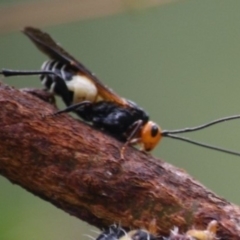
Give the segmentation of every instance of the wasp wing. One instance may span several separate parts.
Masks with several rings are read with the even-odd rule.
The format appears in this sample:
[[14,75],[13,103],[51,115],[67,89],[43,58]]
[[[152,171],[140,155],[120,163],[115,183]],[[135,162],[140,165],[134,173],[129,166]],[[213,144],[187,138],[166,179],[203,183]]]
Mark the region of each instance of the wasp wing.
[[130,106],[130,104],[123,98],[122,98],[106,86],[90,71],[82,64],[73,57],[68,53],[58,44],[51,38],[49,34],[43,32],[39,29],[31,27],[25,27],[23,31],[24,34],[29,37],[30,40],[35,44],[38,49],[47,55],[52,59],[58,60],[63,62],[67,64],[69,64],[82,74],[83,74],[91,80],[96,86],[97,87],[100,94],[103,98],[105,100],[107,100],[112,101],[124,106]]

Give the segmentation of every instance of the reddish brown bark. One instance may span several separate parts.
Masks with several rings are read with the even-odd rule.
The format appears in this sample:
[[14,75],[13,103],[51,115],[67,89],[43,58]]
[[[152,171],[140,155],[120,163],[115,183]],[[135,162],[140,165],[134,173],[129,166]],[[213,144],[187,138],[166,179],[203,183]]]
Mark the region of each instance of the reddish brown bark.
[[30,94],[0,84],[0,102],[1,106],[0,117],[0,174],[31,192],[48,201],[67,212],[98,227],[103,227],[115,223],[120,223],[124,227],[138,228],[143,227],[148,229],[151,222],[156,221],[158,234],[168,234],[170,229],[177,226],[184,231],[194,226],[204,229],[213,218],[219,222],[218,236],[222,239],[240,239],[239,221],[240,217],[240,208],[219,197],[196,181],[185,172],[165,162],[142,153],[130,147],[126,148],[125,159],[121,161],[119,151],[122,145],[118,141],[67,115],[62,115],[58,117],[42,117],[54,111],[54,107]]

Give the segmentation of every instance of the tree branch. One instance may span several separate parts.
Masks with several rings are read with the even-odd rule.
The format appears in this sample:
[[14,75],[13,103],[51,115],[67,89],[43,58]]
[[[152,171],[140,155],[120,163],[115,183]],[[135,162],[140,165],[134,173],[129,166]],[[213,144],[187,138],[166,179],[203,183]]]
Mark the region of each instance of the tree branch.
[[239,239],[240,232],[239,228],[240,208],[219,197],[196,181],[185,172],[169,164],[142,153],[129,146],[126,150],[124,160],[120,160],[120,150],[123,144],[114,139],[84,123],[74,119],[70,116],[64,114],[58,117],[42,117],[55,111],[54,105],[49,104],[30,94],[1,84],[0,89],[0,102],[1,106],[0,117],[0,174],[38,196],[50,202],[64,211],[98,227],[105,227],[114,223],[121,223],[122,227],[141,228],[149,229],[151,221],[156,221],[158,233],[167,235],[174,225],[185,231],[193,226],[204,230],[207,224],[213,219],[217,220],[219,224],[218,236],[222,239]]

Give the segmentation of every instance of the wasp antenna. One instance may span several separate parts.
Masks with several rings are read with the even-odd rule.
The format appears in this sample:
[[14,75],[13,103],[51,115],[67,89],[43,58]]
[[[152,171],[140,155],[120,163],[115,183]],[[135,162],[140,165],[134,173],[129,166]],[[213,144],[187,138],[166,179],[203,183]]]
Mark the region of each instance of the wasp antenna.
[[191,132],[201,130],[214,125],[224,122],[232,120],[239,119],[240,117],[240,115],[232,115],[234,116],[230,116],[226,117],[211,121],[211,122],[205,124],[190,128],[187,128],[175,130],[163,130],[162,132],[162,136],[168,136],[170,134],[175,134]]
[[6,69],[2,69],[2,71],[0,71],[0,74],[6,77],[14,76],[18,76],[35,75],[43,75],[41,74],[50,75],[57,75],[58,77],[58,74],[53,71],[49,71],[35,70],[30,71],[28,70],[16,70]]
[[176,135],[172,134],[168,134],[164,136],[167,137],[183,141],[199,146],[210,149],[226,153],[231,154],[236,156],[240,156],[240,152],[238,152],[222,148],[215,146],[210,145],[203,143],[195,141],[185,137],[183,137]]

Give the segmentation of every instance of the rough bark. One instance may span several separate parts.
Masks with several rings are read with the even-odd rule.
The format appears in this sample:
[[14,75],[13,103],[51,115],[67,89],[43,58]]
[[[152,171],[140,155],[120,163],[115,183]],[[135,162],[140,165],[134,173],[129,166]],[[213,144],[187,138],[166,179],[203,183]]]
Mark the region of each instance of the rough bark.
[[121,160],[119,151],[122,147],[122,143],[82,122],[64,114],[58,117],[45,117],[43,116],[54,112],[55,107],[28,93],[0,84],[0,102],[1,106],[0,117],[0,174],[36,195],[50,202],[64,211],[98,227],[105,227],[114,223],[120,223],[124,227],[138,228],[143,227],[148,229],[151,223],[155,220],[159,234],[168,234],[170,229],[177,225],[183,232],[193,226],[204,230],[207,224],[213,219],[217,220],[219,224],[218,236],[222,239],[240,239],[240,208],[217,196],[195,180],[185,172],[161,160],[153,158],[130,147],[126,148],[125,159]]

